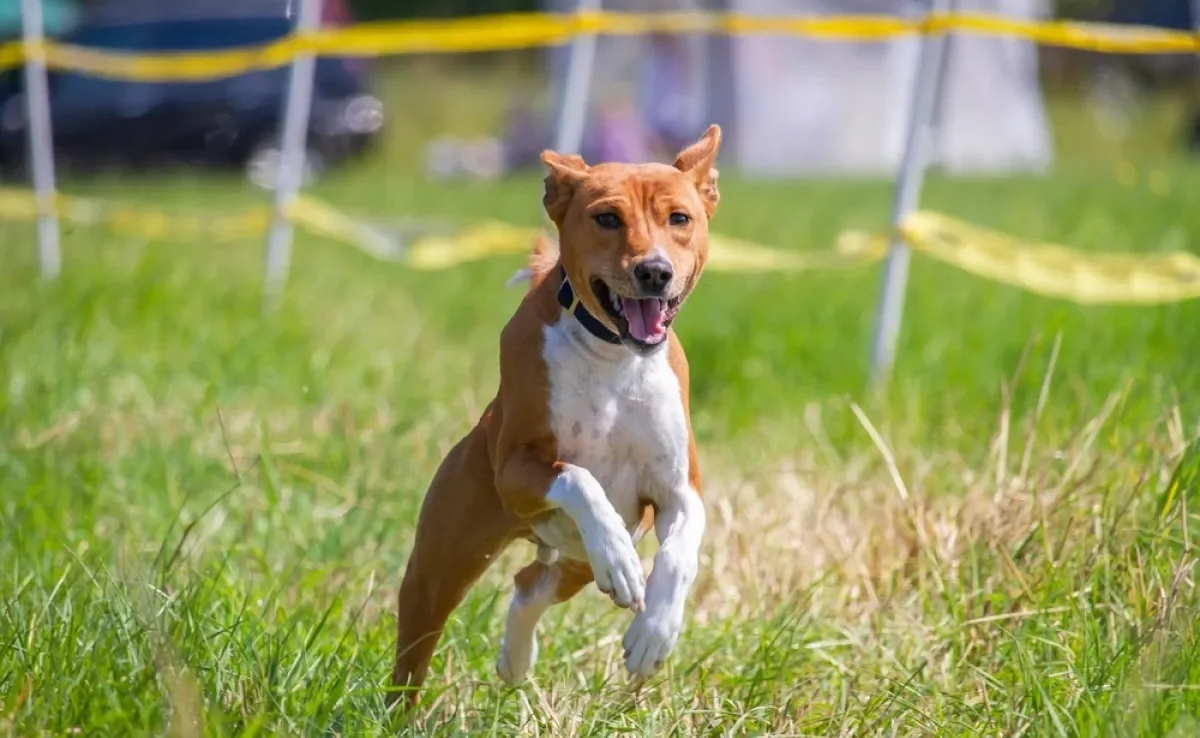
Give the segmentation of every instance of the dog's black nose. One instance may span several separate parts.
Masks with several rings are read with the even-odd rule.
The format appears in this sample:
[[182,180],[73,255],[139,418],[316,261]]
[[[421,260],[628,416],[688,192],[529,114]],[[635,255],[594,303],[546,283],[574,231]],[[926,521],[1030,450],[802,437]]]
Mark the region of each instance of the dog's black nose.
[[657,258],[641,262],[634,267],[634,277],[640,289],[644,292],[650,294],[658,294],[664,291],[673,278],[673,269],[671,263],[665,259]]

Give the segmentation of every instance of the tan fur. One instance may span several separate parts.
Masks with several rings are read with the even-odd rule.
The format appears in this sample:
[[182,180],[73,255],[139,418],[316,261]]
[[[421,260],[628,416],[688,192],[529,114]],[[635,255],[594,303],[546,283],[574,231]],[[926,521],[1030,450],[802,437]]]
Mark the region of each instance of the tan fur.
[[[683,285],[683,299],[695,288],[707,258],[707,222],[718,202],[714,163],[721,131],[713,125],[699,141],[680,154],[674,166],[658,164],[601,164],[589,168],[580,157],[546,152],[542,157],[549,170],[543,202],[560,235],[558,246],[546,235],[538,237],[528,263],[529,290],[500,336],[500,384],[497,394],[474,427],[446,456],[431,482],[419,516],[413,548],[399,593],[397,647],[393,683],[414,703],[446,621],[472,585],[509,543],[520,538],[536,541],[532,526],[555,510],[545,497],[564,466],[549,419],[547,366],[542,358],[543,328],[568,319],[555,298],[561,282],[557,269],[561,263],[573,285],[587,285],[594,276],[618,286],[629,283],[631,266],[651,251],[665,249]],[[552,567],[557,567],[553,601],[566,600],[593,580],[588,563],[561,559],[557,563],[533,562],[515,576],[518,593],[534,587]],[[700,490],[700,474],[688,407],[688,365],[682,346],[672,329],[666,348],[670,367],[678,379],[688,430],[689,479],[694,490]],[[601,231],[592,220],[592,210],[601,204],[619,209],[629,226],[623,234]],[[589,288],[576,290],[585,307],[603,321],[605,314]],[[682,209],[693,217],[688,227],[666,227],[668,213]],[[652,527],[653,507],[644,504],[642,527]]]

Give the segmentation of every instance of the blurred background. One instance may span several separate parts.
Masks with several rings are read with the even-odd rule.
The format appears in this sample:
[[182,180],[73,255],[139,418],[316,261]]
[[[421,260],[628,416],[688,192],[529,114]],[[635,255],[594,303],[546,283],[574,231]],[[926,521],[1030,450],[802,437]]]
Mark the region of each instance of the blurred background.
[[[882,42],[842,43],[783,36],[687,36],[602,37],[599,41],[582,152],[587,159],[637,159],[667,156],[715,120],[726,129],[725,165],[753,177],[836,175],[889,176],[899,164],[918,41],[912,37]],[[1013,173],[1044,170],[1061,157],[1093,159],[1097,151],[1132,146],[1170,152],[1200,148],[1197,61],[1192,55],[1105,55],[1037,46],[1020,39],[957,35],[949,41],[933,164],[958,173]],[[535,165],[540,149],[553,145],[556,109],[565,81],[567,48],[515,52],[394,57],[374,60],[322,59],[318,65],[308,161],[313,176],[340,165],[370,147],[389,164],[437,176],[493,177]],[[268,186],[276,156],[286,68],[201,83],[117,81],[64,72],[51,74],[54,141],[59,164],[72,169],[96,165],[123,168],[178,161],[239,167],[255,182]],[[123,51],[182,52],[266,43],[286,35],[294,21],[296,0],[44,0],[47,35],[70,43]],[[955,0],[950,10],[993,13],[1020,19],[1085,19],[1187,30],[1194,24],[1193,0]],[[572,0],[447,0],[406,4],[381,0],[324,0],[321,21],[325,27],[372,21],[574,9]],[[892,14],[916,17],[925,10],[921,2],[786,0],[610,0],[605,10],[642,12],[703,10],[768,15]],[[22,76],[13,69],[0,76],[0,171],[18,177],[25,167]],[[0,40],[20,38],[19,0],[0,2]]]

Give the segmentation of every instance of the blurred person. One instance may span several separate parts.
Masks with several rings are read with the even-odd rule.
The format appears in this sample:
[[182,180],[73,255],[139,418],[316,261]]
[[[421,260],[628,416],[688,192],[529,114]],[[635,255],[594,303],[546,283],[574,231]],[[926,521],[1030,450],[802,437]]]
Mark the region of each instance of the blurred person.
[[[601,37],[597,39],[593,74],[588,86],[586,119],[578,153],[591,160],[630,162],[667,156],[697,137],[707,125],[706,95],[707,75],[703,38],[697,36],[656,35],[645,37]],[[558,144],[556,127],[565,95],[571,48],[569,44],[549,49],[546,58],[554,88],[554,105],[549,115],[538,114],[521,103],[510,108],[504,140],[509,169],[537,165],[541,150]],[[704,10],[703,0],[606,0],[603,10],[619,12],[688,12]],[[577,0],[546,0],[545,11],[570,14],[577,8]]]

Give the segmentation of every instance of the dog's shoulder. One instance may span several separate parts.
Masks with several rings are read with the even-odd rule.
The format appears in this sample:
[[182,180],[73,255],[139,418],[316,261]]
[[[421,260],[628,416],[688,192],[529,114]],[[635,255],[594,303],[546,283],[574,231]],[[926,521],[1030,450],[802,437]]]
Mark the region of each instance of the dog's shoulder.
[[562,317],[556,294],[559,284],[558,278],[541,274],[522,298],[515,311],[501,331],[499,339],[501,393],[504,399],[524,404],[538,397],[544,397],[549,379],[543,356],[546,338],[546,327],[554,324]]
[[548,401],[550,377],[543,356],[546,338],[546,327],[555,323],[559,319],[561,311],[556,298],[557,280],[542,275],[522,298],[520,303],[499,334],[499,364],[500,382],[492,417],[486,430],[493,463],[503,465],[504,460],[521,449],[533,449],[549,464],[558,457],[556,438],[550,426]]

